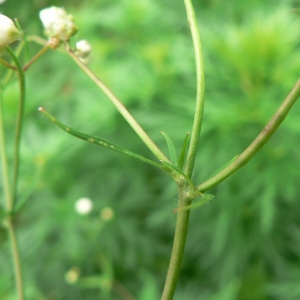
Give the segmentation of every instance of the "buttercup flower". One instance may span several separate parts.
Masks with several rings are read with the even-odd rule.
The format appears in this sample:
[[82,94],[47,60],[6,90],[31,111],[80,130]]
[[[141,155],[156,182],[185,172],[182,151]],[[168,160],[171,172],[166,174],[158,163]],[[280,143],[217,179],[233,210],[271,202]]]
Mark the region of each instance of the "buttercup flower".
[[73,20],[73,15],[68,15],[66,11],[62,8],[57,7],[53,7],[47,8],[40,11],[39,16],[44,26],[46,35],[50,37],[54,37],[60,40],[65,41],[69,40],[78,30],[78,28],[75,24]]
[[17,28],[14,23],[11,19],[2,14],[0,14],[0,56],[5,50],[6,46],[7,46],[13,42],[21,38],[22,34],[21,33]]
[[82,58],[86,58],[88,57],[92,50],[92,48],[90,44],[85,40],[81,40],[76,43],[76,49],[75,53],[78,57]]
[[81,198],[77,200],[75,204],[75,208],[78,214],[85,215],[87,215],[92,209],[93,205],[92,201],[88,198]]

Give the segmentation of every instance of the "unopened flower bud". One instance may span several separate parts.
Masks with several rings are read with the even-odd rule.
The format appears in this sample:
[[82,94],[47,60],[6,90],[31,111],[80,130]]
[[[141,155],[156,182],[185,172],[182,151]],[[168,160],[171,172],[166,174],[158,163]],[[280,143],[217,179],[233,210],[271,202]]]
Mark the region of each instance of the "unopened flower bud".
[[90,44],[85,40],[81,40],[76,43],[76,49],[75,53],[78,57],[83,58],[87,58],[90,54],[92,50],[92,48]]
[[62,8],[57,7],[53,7],[47,8],[40,11],[39,15],[45,29],[45,34],[50,37],[55,37],[62,41],[66,41],[70,39],[78,30],[78,28],[75,24],[73,20],[73,15],[68,15],[66,11]]
[[6,47],[13,42],[21,38],[22,34],[21,33],[17,28],[14,23],[11,19],[2,14],[0,14],[0,55],[4,52]]

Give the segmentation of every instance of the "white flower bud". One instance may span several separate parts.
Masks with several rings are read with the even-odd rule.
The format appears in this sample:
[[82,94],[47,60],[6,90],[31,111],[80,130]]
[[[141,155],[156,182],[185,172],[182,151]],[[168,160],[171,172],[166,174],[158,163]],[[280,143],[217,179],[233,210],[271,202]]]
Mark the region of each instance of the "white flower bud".
[[77,200],[75,204],[75,210],[76,210],[78,214],[85,215],[87,215],[92,209],[93,205],[92,201],[88,198],[81,198]]
[[76,43],[76,46],[75,53],[78,57],[83,58],[87,58],[90,54],[92,50],[92,48],[90,44],[85,40],[81,40]]
[[56,7],[50,7],[40,11],[39,15],[45,29],[45,33],[50,37],[55,37],[61,40],[65,41],[70,39],[70,37],[74,35],[78,31],[78,27],[74,23],[72,15],[68,15],[66,11],[62,8]]
[[21,33],[17,28],[14,23],[11,19],[2,14],[0,14],[0,48],[2,51],[3,52],[4,51],[6,46],[7,46],[13,42],[21,38],[22,34]]

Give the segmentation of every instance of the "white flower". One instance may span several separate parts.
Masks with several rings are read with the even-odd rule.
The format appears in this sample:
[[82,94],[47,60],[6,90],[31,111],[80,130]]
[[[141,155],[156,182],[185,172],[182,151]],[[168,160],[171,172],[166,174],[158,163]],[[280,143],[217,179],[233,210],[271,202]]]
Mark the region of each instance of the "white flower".
[[62,8],[57,7],[53,7],[47,8],[40,11],[39,16],[42,22],[45,29],[45,33],[50,37],[55,37],[61,40],[65,41],[70,39],[70,37],[74,35],[78,31],[78,27],[74,23],[72,15],[68,15],[66,11]]
[[92,48],[90,44],[85,40],[81,40],[76,43],[76,46],[75,53],[78,57],[83,58],[87,58],[91,52],[92,50]]
[[78,214],[85,215],[87,215],[92,210],[93,206],[93,205],[92,201],[88,198],[81,198],[77,200],[75,204],[75,210],[76,210]]
[[21,38],[22,34],[21,33],[17,28],[14,23],[11,19],[2,14],[0,14],[0,49],[4,50],[6,46],[7,46],[13,42]]
[[4,3],[6,0],[0,0],[0,4]]

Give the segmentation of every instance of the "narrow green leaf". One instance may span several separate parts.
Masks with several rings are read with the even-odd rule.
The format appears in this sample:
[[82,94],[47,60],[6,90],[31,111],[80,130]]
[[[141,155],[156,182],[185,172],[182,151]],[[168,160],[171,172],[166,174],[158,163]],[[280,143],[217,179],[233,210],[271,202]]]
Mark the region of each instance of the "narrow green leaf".
[[177,167],[182,170],[183,168],[186,157],[186,155],[190,139],[190,132],[187,132],[180,154],[177,164]]
[[226,163],[211,175],[205,180],[207,180],[211,178],[219,173],[229,165],[237,159],[239,155],[236,155],[236,156],[231,159],[231,160]]
[[71,128],[59,121],[52,115],[46,111],[43,107],[40,107],[39,110],[41,112],[53,123],[68,133],[78,138],[94,144],[97,145],[102,146],[111,150],[130,156],[134,158],[155,166],[168,172],[169,172],[166,167],[155,162],[142,156],[128,150],[119,146],[118,146],[98,137],[86,134],[75,130]]
[[211,201],[215,196],[211,194],[203,194],[203,195],[200,200],[196,202],[189,205],[180,207],[173,210],[174,213],[181,211],[192,209],[203,206],[204,205]]
[[175,146],[172,140],[171,139],[165,132],[161,131],[161,133],[164,137],[166,140],[169,152],[170,160],[173,165],[176,165],[177,159],[177,155]]

